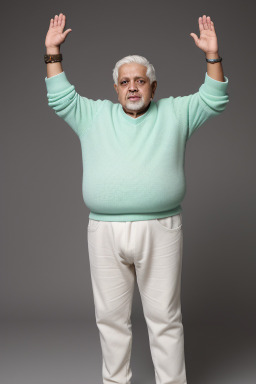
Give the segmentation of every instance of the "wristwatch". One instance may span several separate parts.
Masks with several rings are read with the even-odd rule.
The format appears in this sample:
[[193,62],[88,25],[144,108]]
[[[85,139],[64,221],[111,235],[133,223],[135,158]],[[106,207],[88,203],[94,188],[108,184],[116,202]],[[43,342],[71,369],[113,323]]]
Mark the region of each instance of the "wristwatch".
[[206,61],[210,63],[222,62],[220,61],[222,61],[222,57],[218,56],[220,57],[217,59],[207,59],[206,57]]
[[44,55],[44,59],[45,63],[49,63],[60,62],[64,59],[62,59],[62,55],[61,53],[59,54],[46,54]]

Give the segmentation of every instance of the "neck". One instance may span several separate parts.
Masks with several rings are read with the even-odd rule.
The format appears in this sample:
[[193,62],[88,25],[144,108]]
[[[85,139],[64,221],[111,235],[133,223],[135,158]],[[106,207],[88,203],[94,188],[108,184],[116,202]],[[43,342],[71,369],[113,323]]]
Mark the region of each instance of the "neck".
[[151,102],[148,105],[148,106],[143,109],[138,111],[134,111],[128,110],[123,107],[124,112],[134,118],[136,118],[142,115],[147,112],[148,108],[149,109]]

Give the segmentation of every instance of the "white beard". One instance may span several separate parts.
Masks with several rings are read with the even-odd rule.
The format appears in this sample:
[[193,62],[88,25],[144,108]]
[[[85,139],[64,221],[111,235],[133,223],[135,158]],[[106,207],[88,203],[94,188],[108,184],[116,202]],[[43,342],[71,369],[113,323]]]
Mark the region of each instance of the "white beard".
[[130,101],[128,100],[125,105],[127,109],[135,111],[142,109],[145,104],[144,98],[142,97],[137,101]]

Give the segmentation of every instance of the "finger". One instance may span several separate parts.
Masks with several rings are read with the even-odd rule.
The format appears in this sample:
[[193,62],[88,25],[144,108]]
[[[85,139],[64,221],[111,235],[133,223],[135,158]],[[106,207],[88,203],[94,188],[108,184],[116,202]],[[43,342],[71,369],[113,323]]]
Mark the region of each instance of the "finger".
[[58,26],[61,26],[62,18],[62,13],[59,14],[58,22]]
[[64,38],[66,38],[67,34],[71,32],[72,30],[73,29],[69,29],[65,31],[64,34]]
[[62,21],[61,25],[64,30],[65,24],[65,22],[66,18],[64,14],[62,16]]
[[54,27],[56,27],[58,22],[58,15],[55,15],[54,20]]
[[53,26],[53,18],[51,18],[49,27],[52,28]]
[[194,33],[190,33],[190,36],[192,36],[194,40],[195,44],[197,44],[199,40],[198,36]]
[[199,21],[198,19],[199,24],[199,28],[200,34],[203,29],[204,29],[203,24],[202,17],[199,17]]
[[215,32],[214,22],[212,20],[211,23],[211,30]]
[[203,25],[204,29],[208,29],[207,25],[206,16],[207,15],[203,15]]
[[209,30],[211,30],[211,19],[209,15],[207,18],[207,25]]

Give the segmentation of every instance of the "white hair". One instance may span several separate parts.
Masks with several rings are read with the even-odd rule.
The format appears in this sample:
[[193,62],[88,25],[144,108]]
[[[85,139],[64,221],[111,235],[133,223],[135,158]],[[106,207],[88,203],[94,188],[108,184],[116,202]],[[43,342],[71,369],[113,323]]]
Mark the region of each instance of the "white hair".
[[153,66],[145,57],[137,55],[129,55],[118,61],[115,66],[113,70],[113,76],[114,82],[117,86],[118,84],[118,72],[121,65],[129,63],[136,63],[141,64],[148,68],[146,74],[150,81],[150,85],[152,82],[156,80],[155,70]]

